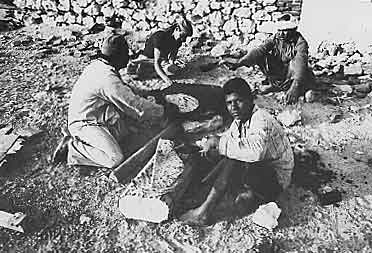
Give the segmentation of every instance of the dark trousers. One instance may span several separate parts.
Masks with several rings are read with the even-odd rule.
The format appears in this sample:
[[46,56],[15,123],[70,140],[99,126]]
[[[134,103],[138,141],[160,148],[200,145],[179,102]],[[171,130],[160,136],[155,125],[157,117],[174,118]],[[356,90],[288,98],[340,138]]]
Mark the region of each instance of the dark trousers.
[[261,199],[266,202],[274,201],[282,191],[282,188],[278,181],[276,172],[272,166],[271,168],[269,163],[262,162],[254,163],[247,163],[227,158],[223,158],[220,162],[221,167],[213,186],[214,186],[217,191],[224,192],[230,187],[236,193],[245,189],[250,189]]

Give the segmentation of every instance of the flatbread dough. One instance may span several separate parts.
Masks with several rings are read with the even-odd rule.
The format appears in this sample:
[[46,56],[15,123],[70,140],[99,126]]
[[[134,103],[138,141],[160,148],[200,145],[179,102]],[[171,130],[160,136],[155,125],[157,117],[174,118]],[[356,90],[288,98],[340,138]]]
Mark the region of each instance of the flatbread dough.
[[167,95],[165,96],[165,100],[168,102],[176,105],[181,113],[184,113],[191,112],[198,108],[199,104],[198,100],[195,98],[189,95],[181,93],[177,94],[173,94]]

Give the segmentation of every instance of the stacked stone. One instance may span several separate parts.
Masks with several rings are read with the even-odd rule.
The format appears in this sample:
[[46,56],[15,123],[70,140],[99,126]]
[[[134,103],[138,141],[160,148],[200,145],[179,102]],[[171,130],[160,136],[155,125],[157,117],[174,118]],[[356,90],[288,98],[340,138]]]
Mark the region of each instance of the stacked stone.
[[91,26],[95,24],[106,24],[111,20],[115,18],[121,21],[123,30],[134,31],[150,32],[157,29],[166,27],[173,23],[176,15],[173,14],[183,11],[189,19],[193,22],[196,36],[206,32],[216,40],[239,40],[247,42],[254,39],[264,39],[269,34],[274,31],[273,21],[275,21],[277,16],[283,12],[289,12],[299,17],[302,0],[233,0],[229,1],[213,0],[157,0],[156,2],[144,0],[131,1],[125,0],[14,0],[14,4],[23,9],[38,11],[37,14],[43,22],[55,24],[79,24],[87,26]]

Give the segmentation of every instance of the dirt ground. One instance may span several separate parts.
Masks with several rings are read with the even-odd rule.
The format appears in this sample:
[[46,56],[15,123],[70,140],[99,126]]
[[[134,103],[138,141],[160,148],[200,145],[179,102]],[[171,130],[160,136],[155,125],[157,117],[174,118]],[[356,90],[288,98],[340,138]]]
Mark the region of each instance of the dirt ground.
[[[339,98],[339,104],[326,103],[301,103],[286,107],[278,101],[279,93],[258,97],[257,104],[275,115],[286,109],[296,109],[301,112],[302,122],[286,129],[297,155],[297,163],[292,186],[280,199],[279,204],[282,209],[278,227],[271,232],[253,224],[249,215],[234,215],[227,199],[215,210],[218,217],[216,224],[201,228],[184,225],[175,219],[157,225],[141,221],[125,220],[117,207],[118,200],[125,187],[108,179],[108,171],[103,170],[85,171],[63,165],[53,167],[47,162],[61,135],[60,128],[66,124],[68,101],[72,86],[85,66],[90,62],[90,49],[76,54],[74,42],[47,45],[46,40],[53,34],[61,36],[71,33],[69,28],[52,29],[44,24],[0,34],[0,127],[12,125],[16,129],[32,126],[43,130],[42,134],[25,142],[23,148],[14,155],[8,157],[8,162],[0,168],[0,209],[11,212],[22,212],[28,215],[23,225],[25,230],[24,234],[0,228],[0,250],[6,252],[37,252],[60,251],[83,252],[285,252],[372,252],[372,150],[370,146],[372,135],[372,113],[371,98]],[[182,54],[189,67],[176,82],[187,84],[220,85],[231,76],[242,76],[255,87],[263,78],[257,70],[242,68],[235,72],[229,71],[221,67],[207,72],[201,72],[198,66],[212,60],[206,53],[191,56],[189,49],[183,49]],[[342,201],[331,205],[321,205],[321,189],[335,190],[341,193]],[[162,82],[153,80],[144,83],[134,82],[134,86],[160,87]],[[151,134],[147,133],[137,144],[137,147]],[[192,193],[188,193],[183,201],[191,200]],[[340,115],[340,121],[332,121],[335,115]],[[254,243],[253,249],[249,242],[253,237]]]

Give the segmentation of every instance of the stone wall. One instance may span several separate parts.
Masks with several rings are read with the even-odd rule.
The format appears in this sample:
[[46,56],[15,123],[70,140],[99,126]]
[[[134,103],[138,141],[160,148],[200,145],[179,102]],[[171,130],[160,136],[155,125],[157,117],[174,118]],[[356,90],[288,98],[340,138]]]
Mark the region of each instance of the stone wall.
[[149,33],[157,29],[169,26],[175,19],[175,13],[184,11],[193,24],[196,36],[206,33],[216,40],[239,40],[246,43],[254,39],[264,39],[270,33],[274,31],[273,21],[283,12],[291,12],[296,18],[300,16],[302,0],[233,0],[229,1],[213,0],[160,0],[154,1],[139,0],[135,1],[125,0],[15,0],[14,4],[26,11],[19,12],[18,15],[29,23],[40,22],[52,23],[56,25],[69,24],[81,24],[89,27],[95,24],[116,24],[129,31]]

